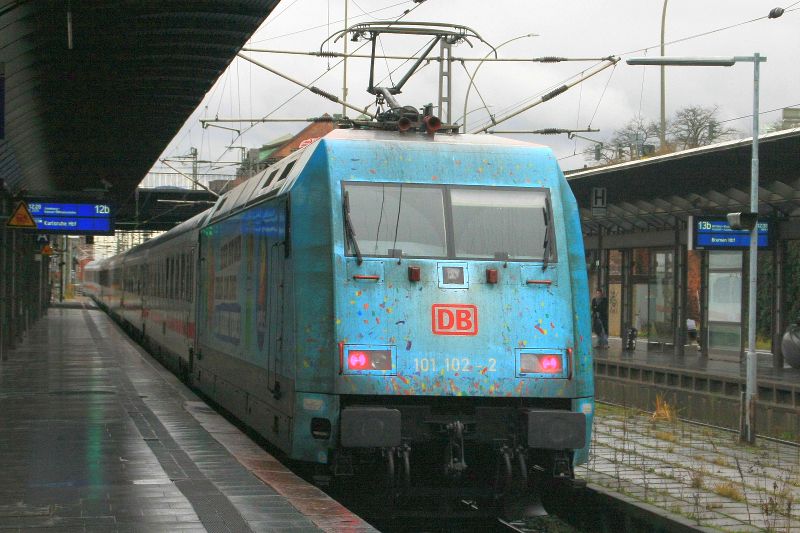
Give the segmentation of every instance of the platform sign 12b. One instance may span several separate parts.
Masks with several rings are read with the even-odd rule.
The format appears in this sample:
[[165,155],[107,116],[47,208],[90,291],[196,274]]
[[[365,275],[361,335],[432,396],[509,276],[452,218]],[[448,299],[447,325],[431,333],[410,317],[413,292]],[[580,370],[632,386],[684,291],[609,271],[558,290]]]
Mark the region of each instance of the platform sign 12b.
[[[696,216],[689,219],[689,242],[694,250],[739,250],[750,249],[750,230],[733,230],[725,217],[711,216]],[[757,225],[758,233],[758,249],[766,249],[771,247],[772,221],[760,220]]]
[[114,235],[114,222],[110,205],[102,203],[59,203],[47,201],[32,201],[28,203],[29,210],[40,232],[48,234],[95,235]]

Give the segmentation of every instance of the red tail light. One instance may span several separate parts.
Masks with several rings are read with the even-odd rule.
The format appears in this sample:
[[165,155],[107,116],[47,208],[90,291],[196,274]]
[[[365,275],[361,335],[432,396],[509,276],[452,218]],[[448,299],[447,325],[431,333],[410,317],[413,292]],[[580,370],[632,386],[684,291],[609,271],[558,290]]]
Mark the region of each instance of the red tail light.
[[557,356],[548,355],[540,358],[539,362],[541,367],[544,372],[557,372],[561,370],[561,358]]
[[348,370],[355,371],[365,371],[372,370],[385,371],[392,370],[392,357],[391,350],[352,350],[348,352],[347,359]]
[[523,353],[520,356],[520,372],[523,374],[563,374],[564,370],[564,361],[561,354],[545,354]]
[[356,352],[350,352],[348,358],[348,364],[350,369],[358,370],[362,370],[367,368],[369,360],[366,354],[361,351]]

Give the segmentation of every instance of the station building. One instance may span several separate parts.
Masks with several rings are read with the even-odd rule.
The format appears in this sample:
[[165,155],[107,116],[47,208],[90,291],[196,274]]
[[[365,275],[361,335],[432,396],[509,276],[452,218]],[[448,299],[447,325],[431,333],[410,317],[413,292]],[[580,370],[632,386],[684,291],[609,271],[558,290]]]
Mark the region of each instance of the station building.
[[[698,249],[689,233],[705,217],[724,219],[728,212],[749,211],[752,139],[748,138],[614,165],[574,172],[566,176],[580,207],[586,252],[586,262],[592,291],[602,287],[609,300],[609,335],[622,337],[630,326],[638,329],[638,342],[652,349],[683,355],[687,345],[687,318],[697,323],[702,355],[739,362],[747,343],[748,251],[735,246]],[[757,349],[772,353],[774,368],[782,368],[781,339],[787,325],[800,318],[800,127],[762,135],[759,142],[759,221],[770,229],[758,257]],[[604,196],[605,207],[592,207],[603,203],[592,196]]]

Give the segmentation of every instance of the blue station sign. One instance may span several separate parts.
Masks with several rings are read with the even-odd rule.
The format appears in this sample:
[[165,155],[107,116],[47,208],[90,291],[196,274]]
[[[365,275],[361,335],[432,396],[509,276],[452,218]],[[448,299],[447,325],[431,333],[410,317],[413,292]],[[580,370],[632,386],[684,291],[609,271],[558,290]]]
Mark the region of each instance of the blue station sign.
[[98,235],[114,235],[114,224],[111,207],[107,204],[61,203],[29,201],[28,206],[31,215],[35,221],[39,232],[45,234]]
[[[750,249],[750,230],[735,230],[730,227],[725,217],[717,217],[695,216],[691,221],[690,228],[691,232],[690,239],[695,250],[737,250]],[[757,225],[758,235],[758,248],[763,249],[769,248],[771,245],[772,221],[759,221]]]

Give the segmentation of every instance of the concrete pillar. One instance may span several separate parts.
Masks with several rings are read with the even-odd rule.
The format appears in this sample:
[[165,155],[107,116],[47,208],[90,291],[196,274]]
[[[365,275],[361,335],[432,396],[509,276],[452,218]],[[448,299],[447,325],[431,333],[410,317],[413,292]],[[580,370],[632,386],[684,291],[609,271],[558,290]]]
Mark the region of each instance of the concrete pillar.
[[6,348],[9,336],[8,327],[8,263],[7,257],[8,253],[8,231],[5,226],[6,218],[8,216],[7,203],[6,199],[3,194],[3,190],[0,187],[0,360],[5,360]]
[[785,243],[780,237],[778,223],[775,226],[775,244],[773,248],[773,283],[772,342],[773,368],[783,368],[784,362],[781,343],[784,330],[788,322],[785,317],[784,278],[784,271],[783,264],[785,253]]
[[708,356],[709,337],[708,316],[708,256],[708,252],[704,251],[700,254],[700,263],[701,261],[700,272],[701,279],[700,288],[700,330],[698,333],[700,341],[702,355],[706,357]]
[[10,235],[10,244],[8,257],[9,265],[8,288],[9,332],[9,348],[13,346],[19,334],[19,318],[17,296],[17,249],[16,251],[17,233],[15,229],[8,232]]
[[633,295],[632,272],[632,260],[633,252],[630,248],[622,250],[623,256],[623,286],[622,290],[623,298],[622,320],[623,334],[624,339],[626,329],[633,326]]
[[682,230],[680,221],[678,221],[675,230],[675,243],[673,255],[673,288],[674,286],[673,299],[674,341],[674,355],[679,356],[684,356],[684,346],[686,342],[686,318],[687,314],[686,303],[687,267],[687,247],[681,244],[681,236]]
[[604,234],[606,230],[602,226],[599,228],[598,239],[598,243],[597,258],[599,263],[597,275],[597,288],[602,289],[605,296],[608,297],[607,284],[608,278],[607,274],[608,266],[608,256],[606,248],[605,250]]

